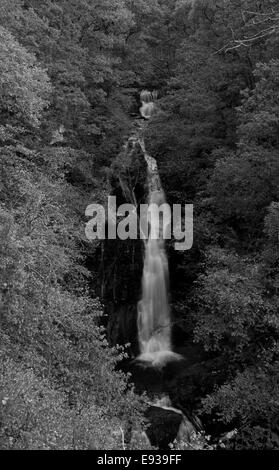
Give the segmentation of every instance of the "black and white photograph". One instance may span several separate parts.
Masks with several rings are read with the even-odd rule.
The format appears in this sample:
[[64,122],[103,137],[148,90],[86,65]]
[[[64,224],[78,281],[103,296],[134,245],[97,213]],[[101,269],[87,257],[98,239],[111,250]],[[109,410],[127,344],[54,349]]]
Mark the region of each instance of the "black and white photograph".
[[0,0],[0,451],[91,451],[91,465],[130,468],[136,465],[185,466],[189,456],[237,455],[239,451],[279,451],[279,0]]

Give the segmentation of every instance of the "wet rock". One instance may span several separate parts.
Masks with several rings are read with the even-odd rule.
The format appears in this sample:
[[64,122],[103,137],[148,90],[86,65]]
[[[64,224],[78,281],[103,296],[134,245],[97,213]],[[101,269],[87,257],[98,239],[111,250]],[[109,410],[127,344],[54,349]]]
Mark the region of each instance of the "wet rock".
[[147,435],[152,445],[160,449],[169,449],[170,445],[175,441],[177,443],[190,444],[198,429],[193,422],[192,422],[184,415],[182,411],[173,407],[168,396],[164,396],[148,408],[145,415],[150,424],[147,430]]
[[147,430],[147,435],[152,445],[160,449],[169,449],[169,444],[175,440],[177,436],[183,419],[182,415],[181,415],[170,410],[166,410],[157,406],[150,406],[146,412],[145,416],[150,424]]

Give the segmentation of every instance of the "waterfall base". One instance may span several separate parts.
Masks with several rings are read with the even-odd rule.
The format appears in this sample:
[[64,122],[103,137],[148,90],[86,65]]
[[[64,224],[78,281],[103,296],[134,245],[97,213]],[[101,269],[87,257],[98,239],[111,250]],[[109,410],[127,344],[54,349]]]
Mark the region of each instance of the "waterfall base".
[[143,366],[160,368],[164,367],[167,363],[182,360],[183,358],[182,356],[170,350],[164,350],[166,351],[161,350],[163,351],[149,352],[145,352],[139,355],[136,360],[141,363],[142,363]]

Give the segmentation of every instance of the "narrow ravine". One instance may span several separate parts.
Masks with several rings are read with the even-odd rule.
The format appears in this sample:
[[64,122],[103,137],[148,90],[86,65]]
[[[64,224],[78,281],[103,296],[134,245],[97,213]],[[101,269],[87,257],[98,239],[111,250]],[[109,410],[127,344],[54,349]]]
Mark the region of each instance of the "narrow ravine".
[[[142,105],[140,111],[142,119],[136,119],[133,124],[134,130],[125,140],[123,147],[124,162],[128,161],[130,166],[139,165],[143,171],[142,186],[142,192],[137,194],[133,185],[125,182],[125,178],[119,177],[120,187],[126,201],[132,202],[136,207],[138,218],[140,219],[139,232],[143,248],[142,252],[143,260],[142,276],[139,268],[138,276],[141,276],[141,289],[138,296],[137,308],[134,312],[137,316],[137,327],[138,345],[128,361],[127,368],[132,378],[139,390],[143,390],[147,395],[145,417],[150,424],[145,437],[155,447],[168,449],[170,444],[174,442],[182,442],[187,445],[191,445],[192,434],[198,432],[199,426],[188,415],[186,410],[179,409],[173,401],[169,393],[171,384],[181,372],[186,358],[173,351],[172,336],[172,316],[169,301],[169,266],[165,240],[171,238],[172,213],[167,201],[160,177],[156,159],[149,155],[145,143],[145,137],[148,124],[147,120],[156,112],[156,105],[153,101],[153,94],[146,91],[141,94]],[[143,229],[141,222],[141,208],[138,201],[147,206],[147,223]]]

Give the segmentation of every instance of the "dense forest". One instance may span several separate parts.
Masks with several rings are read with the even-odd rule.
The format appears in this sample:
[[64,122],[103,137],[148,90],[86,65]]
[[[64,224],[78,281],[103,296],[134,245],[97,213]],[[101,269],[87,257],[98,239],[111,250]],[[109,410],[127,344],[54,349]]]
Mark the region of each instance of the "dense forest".
[[[85,236],[86,208],[91,202],[106,205],[110,193],[127,202],[130,186],[138,201],[144,198],[145,168],[140,150],[131,158],[122,147],[138,121],[141,90],[157,90],[156,111],[144,129],[146,148],[157,161],[161,179],[169,204],[194,204],[194,244],[190,251],[174,251],[174,240],[167,241],[174,348],[186,358],[168,384],[168,393],[174,406],[202,425],[191,448],[279,450],[279,301],[279,8],[277,0],[0,0],[0,242],[0,449],[146,449],[148,429],[147,408],[153,392],[131,362],[138,355],[136,309],[141,290],[142,252],[141,241],[90,241]],[[176,448],[188,448],[182,441]]]

